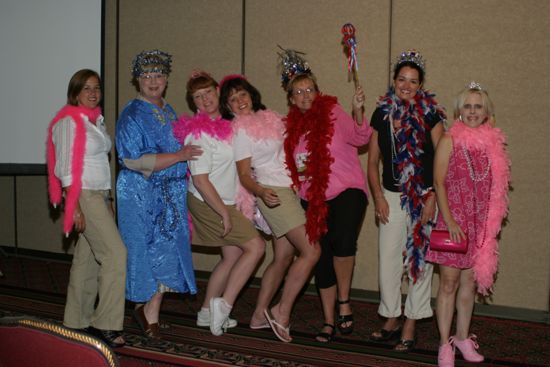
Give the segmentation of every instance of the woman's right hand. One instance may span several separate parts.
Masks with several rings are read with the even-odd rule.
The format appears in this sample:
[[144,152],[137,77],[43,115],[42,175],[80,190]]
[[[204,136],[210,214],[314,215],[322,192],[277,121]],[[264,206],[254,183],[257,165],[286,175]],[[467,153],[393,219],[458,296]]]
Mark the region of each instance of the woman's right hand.
[[379,196],[374,199],[375,207],[375,215],[376,217],[381,223],[386,224],[389,222],[389,205],[387,201],[383,195]]
[[77,232],[82,233],[85,231],[86,225],[85,217],[83,213],[80,209],[75,209],[73,216],[74,227]]
[[280,204],[280,200],[274,190],[273,190],[269,188],[263,188],[260,193],[260,197],[265,204],[269,207],[274,207]]
[[232,231],[232,222],[230,217],[228,213],[225,213],[223,214],[221,222],[224,228],[224,229],[221,236],[223,238]]
[[454,242],[461,242],[461,241],[466,239],[467,238],[465,234],[454,218],[452,218],[447,221],[445,221],[450,235],[451,240]]

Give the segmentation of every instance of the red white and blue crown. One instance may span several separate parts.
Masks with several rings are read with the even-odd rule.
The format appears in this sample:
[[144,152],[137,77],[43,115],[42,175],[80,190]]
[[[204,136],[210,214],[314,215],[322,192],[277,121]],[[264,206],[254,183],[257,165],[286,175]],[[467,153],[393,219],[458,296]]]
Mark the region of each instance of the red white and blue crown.
[[286,90],[289,83],[295,76],[303,74],[311,74],[311,70],[307,62],[301,55],[305,55],[305,53],[290,49],[285,49],[280,46],[278,46],[283,52],[278,52],[281,70],[281,75],[282,87]]
[[425,61],[422,56],[418,51],[414,50],[408,50],[403,52],[398,56],[395,64],[395,68],[398,68],[400,64],[404,63],[405,62],[411,62],[418,66],[425,74]]

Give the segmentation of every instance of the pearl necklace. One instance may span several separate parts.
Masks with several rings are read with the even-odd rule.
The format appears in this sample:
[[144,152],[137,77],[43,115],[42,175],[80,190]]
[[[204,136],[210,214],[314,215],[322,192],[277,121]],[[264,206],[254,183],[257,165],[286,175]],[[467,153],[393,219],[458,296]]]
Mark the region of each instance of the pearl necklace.
[[396,186],[399,186],[401,176],[399,173],[396,178],[394,167],[394,161],[396,160],[397,154],[396,148],[395,145],[395,139],[396,139],[394,130],[393,121],[393,120],[390,114],[389,119],[389,131],[391,146],[391,158],[392,156],[391,164],[391,168],[392,176],[393,180],[397,182]]
[[474,182],[479,182],[485,179],[489,173],[491,166],[491,162],[484,149],[482,152],[482,157],[483,157],[487,160],[487,164],[484,171],[479,175],[476,176],[476,173],[473,166],[472,161],[470,154],[470,153],[465,146],[466,145],[462,145],[462,148],[465,159],[467,164],[470,177]]

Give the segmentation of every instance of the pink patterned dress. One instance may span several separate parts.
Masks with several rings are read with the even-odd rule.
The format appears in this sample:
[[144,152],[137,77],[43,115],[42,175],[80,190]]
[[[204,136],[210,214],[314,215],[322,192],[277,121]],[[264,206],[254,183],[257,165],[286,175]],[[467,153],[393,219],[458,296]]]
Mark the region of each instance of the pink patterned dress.
[[[460,269],[466,269],[474,267],[474,257],[479,248],[486,242],[486,225],[491,193],[492,174],[490,161],[486,149],[477,149],[460,144],[453,137],[453,147],[449,161],[448,172],[445,181],[449,206],[453,217],[468,237],[468,251],[464,254],[427,250],[426,261]],[[448,229],[441,214],[439,212],[435,229]]]

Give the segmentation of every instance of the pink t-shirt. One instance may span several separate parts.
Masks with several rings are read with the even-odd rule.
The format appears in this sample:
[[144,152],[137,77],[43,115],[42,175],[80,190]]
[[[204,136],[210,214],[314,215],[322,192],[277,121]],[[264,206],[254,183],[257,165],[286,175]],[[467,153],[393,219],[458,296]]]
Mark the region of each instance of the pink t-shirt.
[[[362,169],[358,154],[358,148],[368,143],[373,131],[365,117],[361,126],[357,125],[353,118],[344,111],[340,105],[335,105],[331,113],[332,120],[334,121],[334,133],[329,148],[333,161],[330,167],[331,171],[328,186],[325,194],[327,200],[333,199],[346,189],[353,188],[361,189],[366,193],[368,192],[364,173]],[[306,178],[299,172],[304,172],[308,155],[305,138],[306,137],[302,136],[294,152],[294,157],[299,175],[299,179],[303,182],[299,191],[300,198],[305,199],[309,184]]]

